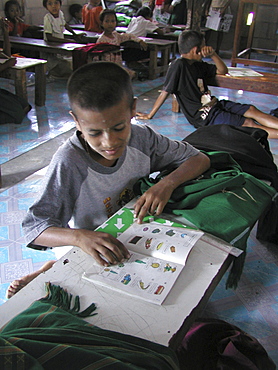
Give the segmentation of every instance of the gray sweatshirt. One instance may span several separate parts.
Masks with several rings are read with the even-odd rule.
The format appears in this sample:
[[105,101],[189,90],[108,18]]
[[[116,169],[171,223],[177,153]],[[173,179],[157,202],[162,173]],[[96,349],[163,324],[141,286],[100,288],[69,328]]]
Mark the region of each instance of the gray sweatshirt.
[[200,152],[188,144],[171,140],[153,131],[149,126],[132,124],[130,141],[123,154],[113,167],[106,167],[93,160],[83,147],[78,137],[81,133],[77,131],[58,150],[53,157],[43,182],[42,188],[36,201],[30,208],[23,222],[23,228],[27,243],[31,242],[46,229],[50,227],[72,227],[93,230],[106,220],[133,197],[132,189],[135,182],[140,178],[154,172],[177,167],[188,158],[196,155]]

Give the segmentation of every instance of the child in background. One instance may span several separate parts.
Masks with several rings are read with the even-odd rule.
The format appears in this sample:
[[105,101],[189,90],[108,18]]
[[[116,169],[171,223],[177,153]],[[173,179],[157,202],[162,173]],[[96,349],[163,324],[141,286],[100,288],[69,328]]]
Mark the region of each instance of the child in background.
[[67,23],[71,25],[78,24],[82,24],[82,5],[78,4],[71,4],[69,8],[69,12],[72,18],[71,19],[71,20]]
[[140,8],[139,8],[135,15],[131,20],[129,24],[126,32],[128,33],[132,33],[134,35],[138,37],[146,37],[147,33],[154,32],[160,34],[158,35],[163,35],[164,33],[163,29],[160,29],[157,24],[153,23],[152,20],[152,11],[149,7],[145,6],[144,6]]
[[32,37],[32,31],[36,31],[40,29],[42,28],[38,26],[32,26],[24,23],[24,21],[20,18],[21,16],[21,9],[19,3],[15,0],[10,0],[5,3],[4,11],[8,22],[9,35],[12,36],[19,36]]
[[99,17],[101,12],[103,9],[101,5],[101,1],[99,0],[90,0],[89,3],[84,5],[82,9],[82,21],[84,25],[84,27],[86,31],[90,31],[98,33],[102,33],[102,30]]
[[78,42],[80,41],[80,35],[77,35],[75,32],[68,24],[65,20],[64,14],[61,9],[62,1],[60,0],[43,0],[43,6],[47,9],[49,13],[44,16],[44,40],[52,42],[72,43],[73,41],[69,39],[65,39],[63,33],[65,29],[72,33],[74,40]]
[[[146,51],[147,49],[147,44],[141,39],[134,35],[130,33],[119,33],[115,31],[117,23],[117,19],[115,11],[110,9],[106,9],[101,12],[100,16],[100,20],[101,26],[104,31],[98,39],[96,43],[108,43],[119,46],[122,43],[126,41],[134,41],[139,43],[141,48]],[[107,61],[111,61],[120,65],[123,66],[123,60],[120,52],[118,53],[110,53],[105,54],[103,59]],[[127,69],[131,77],[134,78],[136,74],[133,70]]]
[[[65,39],[63,33],[65,29],[72,33],[75,41],[81,42],[81,35],[76,35],[74,31],[65,21],[64,14],[61,10],[61,0],[43,0],[43,6],[47,9],[49,13],[44,16],[44,40],[49,42],[70,43],[74,42],[70,39]],[[51,55],[47,54],[43,57],[48,60],[47,66],[50,76],[58,78],[68,78],[72,72],[72,63],[71,58],[67,58],[61,55]]]
[[[217,74],[224,75],[228,72],[228,68],[222,59],[218,55],[211,46],[206,46],[204,36],[202,33],[195,31],[183,31],[179,36],[178,42],[179,50],[181,57],[176,59],[170,63],[165,79],[163,89],[154,104],[150,113],[137,113],[138,119],[152,119],[162,105],[170,94],[175,94],[182,111],[189,122],[196,128],[210,125],[223,124],[228,124],[234,126],[250,127],[263,129],[268,132],[269,138],[274,139],[278,139],[278,119],[261,111],[251,104],[243,104],[224,99],[220,100],[211,95],[208,85],[209,79],[214,78]],[[201,60],[204,58],[211,58],[214,63],[208,63]]]

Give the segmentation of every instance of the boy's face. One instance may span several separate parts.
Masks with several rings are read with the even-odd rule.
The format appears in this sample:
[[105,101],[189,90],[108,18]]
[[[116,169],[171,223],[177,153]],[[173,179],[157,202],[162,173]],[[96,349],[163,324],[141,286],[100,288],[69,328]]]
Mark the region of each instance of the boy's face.
[[15,18],[20,16],[20,9],[17,4],[12,4],[9,8],[8,12],[10,20],[11,19],[15,19]]
[[80,19],[81,21],[82,17],[82,9],[80,9],[80,11],[75,13],[75,17],[76,19]]
[[46,4],[46,7],[47,9],[55,18],[59,16],[59,13],[61,6],[60,2],[57,0],[48,0]]
[[127,105],[127,99],[124,97],[120,103],[110,108],[105,109],[100,112],[92,110],[84,110],[74,103],[72,107],[74,114],[71,113],[75,121],[77,129],[82,132],[83,137],[90,147],[91,151],[91,155],[94,160],[106,166],[113,166],[116,160],[121,157],[129,141],[131,132],[131,118],[135,116],[136,110],[136,103],[135,99],[131,110]]

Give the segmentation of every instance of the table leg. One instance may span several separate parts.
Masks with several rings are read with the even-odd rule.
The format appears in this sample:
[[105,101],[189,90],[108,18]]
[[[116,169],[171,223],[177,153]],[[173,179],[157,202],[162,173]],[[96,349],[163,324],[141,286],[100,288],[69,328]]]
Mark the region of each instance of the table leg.
[[39,106],[43,106],[45,105],[46,93],[46,63],[42,63],[35,66],[35,105]]
[[14,75],[15,91],[16,95],[17,95],[23,98],[28,101],[27,93],[26,80],[26,69],[19,69],[21,70],[15,70],[14,73]]
[[149,79],[151,79],[151,80],[156,78],[157,64],[157,55],[158,51],[156,46],[153,50],[150,50],[150,54],[149,71]]
[[164,47],[166,48],[161,49],[161,71],[160,76],[164,76],[165,75],[168,68],[168,66],[170,59],[170,46]]

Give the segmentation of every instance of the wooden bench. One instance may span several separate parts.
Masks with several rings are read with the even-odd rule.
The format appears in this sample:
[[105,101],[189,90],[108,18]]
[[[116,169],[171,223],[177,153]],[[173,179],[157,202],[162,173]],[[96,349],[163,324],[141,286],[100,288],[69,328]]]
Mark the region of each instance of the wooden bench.
[[23,98],[28,101],[27,93],[26,72],[30,68],[34,69],[35,75],[35,105],[40,106],[45,106],[46,88],[46,60],[29,58],[17,58],[17,62],[16,65],[1,72],[0,77],[14,80],[15,88],[15,94]]
[[[219,87],[248,91],[253,92],[263,93],[273,95],[278,95],[278,74],[264,72],[260,72],[263,76],[250,76],[238,77],[226,75],[216,75],[214,80],[210,81],[209,85]],[[172,107],[172,112],[178,112],[180,111],[178,102],[173,94]]]

